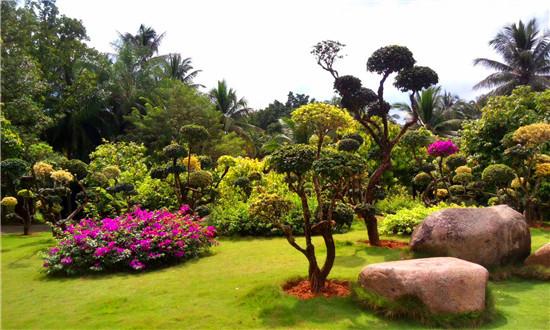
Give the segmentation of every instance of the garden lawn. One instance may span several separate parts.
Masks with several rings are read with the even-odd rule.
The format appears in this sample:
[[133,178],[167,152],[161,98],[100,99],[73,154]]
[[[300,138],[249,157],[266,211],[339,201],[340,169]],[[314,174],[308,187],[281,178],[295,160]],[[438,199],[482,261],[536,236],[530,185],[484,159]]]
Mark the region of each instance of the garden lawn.
[[[359,328],[380,329],[384,328],[401,329],[423,328],[418,323],[407,321],[390,321],[357,307],[351,298],[319,298],[307,301],[299,301],[284,294],[279,287],[286,279],[307,274],[307,260],[282,238],[260,239],[256,238],[220,239],[220,245],[213,248],[211,255],[171,267],[137,274],[122,273],[70,278],[49,278],[41,271],[42,265],[40,253],[55,243],[50,233],[41,233],[28,237],[12,234],[2,235],[2,322],[2,329],[27,328],[43,329],[78,328],[166,328],[209,329],[276,328],[342,329]],[[550,329],[550,312],[548,301],[550,294],[550,283],[514,279],[490,284],[496,301],[498,317],[485,328],[527,329]],[[366,238],[366,232],[357,223],[354,230],[346,234],[336,235],[337,257],[331,277],[355,281],[361,268],[370,263],[399,259],[401,251],[368,247],[356,241]],[[531,228],[533,251],[550,240],[550,232]],[[322,252],[320,240],[316,238],[317,249]]]

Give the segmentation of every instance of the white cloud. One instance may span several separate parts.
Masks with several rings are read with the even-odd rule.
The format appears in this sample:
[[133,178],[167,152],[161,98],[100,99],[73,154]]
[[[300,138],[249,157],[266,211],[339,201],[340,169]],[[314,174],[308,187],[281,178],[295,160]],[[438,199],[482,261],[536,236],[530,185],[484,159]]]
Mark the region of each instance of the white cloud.
[[[438,72],[441,84],[444,88],[465,98],[472,98],[480,93],[472,90],[473,85],[489,72],[471,64],[475,57],[496,57],[487,43],[504,24],[537,17],[547,29],[549,25],[550,8],[546,2],[538,0],[463,1],[394,1],[362,1],[358,0],[336,1],[275,1],[231,0],[147,1],[143,0],[125,1],[96,0],[92,1],[58,0],[60,11],[69,16],[82,19],[91,39],[90,44],[103,52],[112,52],[111,42],[117,38],[117,32],[135,32],[141,23],[154,27],[157,32],[167,32],[160,53],[176,52],[192,57],[194,66],[203,71],[196,80],[210,88],[223,78],[256,108],[263,108],[274,99],[284,100],[289,90],[306,93],[319,100],[328,99],[333,95],[331,76],[318,67],[310,54],[311,46],[320,40],[333,39],[348,44],[344,52],[348,55],[337,64],[340,73],[357,75],[368,87],[375,88],[378,78],[365,72],[365,64],[369,55],[379,47],[391,44],[405,45],[410,48],[419,64],[429,66]],[[387,95],[391,101],[404,100],[404,95],[389,87]]]

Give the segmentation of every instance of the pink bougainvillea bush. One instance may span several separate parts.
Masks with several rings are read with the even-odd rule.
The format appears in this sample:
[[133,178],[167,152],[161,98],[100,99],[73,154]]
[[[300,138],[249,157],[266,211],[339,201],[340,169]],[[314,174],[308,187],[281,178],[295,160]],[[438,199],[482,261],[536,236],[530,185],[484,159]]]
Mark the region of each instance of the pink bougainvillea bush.
[[441,140],[440,141],[436,141],[429,145],[427,150],[430,155],[435,157],[442,156],[440,157],[445,157],[455,153],[459,151],[458,147],[450,140],[445,141]]
[[184,205],[178,211],[173,213],[163,210],[149,211],[138,208],[131,212],[115,218],[106,218],[98,221],[91,219],[85,219],[74,225],[69,225],[55,247],[51,248],[45,257],[44,266],[48,274],[76,274],[92,271],[96,272],[108,270],[130,270],[139,271],[147,268],[180,261],[198,256],[216,243],[214,239],[216,232],[214,227],[204,225],[203,220],[191,214],[188,206]]

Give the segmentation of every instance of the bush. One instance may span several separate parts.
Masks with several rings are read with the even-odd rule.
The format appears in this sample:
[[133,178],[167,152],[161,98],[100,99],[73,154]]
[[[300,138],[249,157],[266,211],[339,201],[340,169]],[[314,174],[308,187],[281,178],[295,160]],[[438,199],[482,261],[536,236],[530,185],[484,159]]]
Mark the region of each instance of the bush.
[[44,266],[48,274],[65,274],[70,275],[92,271],[119,270],[141,270],[149,267],[163,265],[167,263],[180,261],[198,256],[215,243],[214,237],[216,233],[214,226],[204,227],[201,219],[188,214],[189,207],[183,205],[178,212],[172,213],[163,210],[151,211],[142,210],[138,208],[133,212],[119,216],[113,219],[107,218],[101,220],[85,219],[74,225],[70,224],[63,233],[56,246],[50,249],[44,260]]
[[212,184],[213,180],[212,174],[206,171],[199,170],[201,171],[193,172],[191,173],[189,179],[189,185],[194,188],[199,188],[203,189],[208,187]]
[[400,210],[394,214],[386,216],[382,222],[380,228],[380,233],[386,234],[411,235],[415,227],[419,224],[430,214],[439,210],[451,207],[460,207],[460,206],[453,204],[440,203],[431,207],[427,207],[423,205],[417,205],[411,208],[405,208]]
[[492,186],[499,188],[508,186],[515,177],[515,173],[514,173],[513,169],[506,165],[502,164],[493,164],[484,169],[482,173],[482,180],[486,183]]
[[422,203],[413,199],[408,193],[399,194],[390,196],[376,203],[376,211],[384,215],[390,214],[394,214],[398,212],[403,209],[411,209],[417,206],[422,205]]
[[432,180],[432,178],[428,173],[424,172],[419,172],[413,179],[413,183],[418,186],[424,188],[428,186]]
[[473,179],[473,178],[472,174],[466,172],[462,172],[455,175],[452,179],[453,183],[460,184],[466,184],[472,181]]
[[458,154],[453,154],[446,158],[445,163],[447,167],[450,171],[454,171],[455,170],[459,167],[463,166],[467,164],[467,160],[465,156],[457,153]]
[[346,138],[341,140],[338,142],[338,149],[339,151],[343,151],[354,152],[358,150],[361,144],[356,140],[350,138]]

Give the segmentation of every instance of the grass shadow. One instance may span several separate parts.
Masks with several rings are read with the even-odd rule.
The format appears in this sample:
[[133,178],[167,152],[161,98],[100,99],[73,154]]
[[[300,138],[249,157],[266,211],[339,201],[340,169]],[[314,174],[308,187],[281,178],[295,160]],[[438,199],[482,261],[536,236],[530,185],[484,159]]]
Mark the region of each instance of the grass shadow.
[[147,276],[174,268],[175,269],[185,267],[189,267],[194,264],[197,263],[203,259],[216,255],[213,251],[208,251],[203,253],[198,257],[182,261],[165,262],[156,264],[139,271],[134,271],[127,269],[112,269],[94,273],[90,272],[86,272],[72,275],[58,274],[53,274],[49,275],[44,272],[43,275],[38,279],[44,281],[54,281],[65,282],[83,280],[106,280],[114,278],[136,277]]
[[420,323],[402,320],[386,320],[378,316],[373,312],[361,308],[351,297],[339,297],[327,298],[321,297],[305,300],[300,300],[284,293],[280,287],[272,285],[268,285],[255,288],[241,298],[241,304],[258,308],[258,317],[265,328],[292,328],[304,323],[312,323],[321,325],[328,324],[340,323],[339,327],[343,326],[349,329],[381,329],[390,327],[396,329],[405,329],[422,328]]

